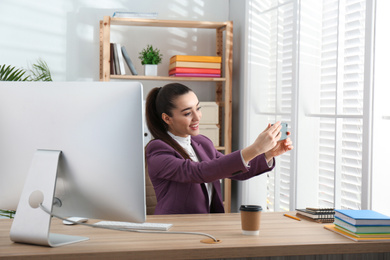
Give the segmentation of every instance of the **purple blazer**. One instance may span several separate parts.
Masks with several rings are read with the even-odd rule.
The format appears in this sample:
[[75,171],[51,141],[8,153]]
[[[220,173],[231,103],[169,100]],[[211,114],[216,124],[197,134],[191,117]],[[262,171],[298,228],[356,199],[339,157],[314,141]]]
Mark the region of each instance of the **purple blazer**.
[[[183,158],[179,153],[166,143],[157,139],[153,140],[147,145],[146,152],[146,159],[148,167],[148,172],[156,194],[157,202],[155,210],[155,214],[184,214],[207,213],[223,213],[224,211],[221,189],[220,179],[227,178],[235,180],[245,180],[273,169],[275,162],[273,162],[273,166],[269,167],[263,154],[251,160],[248,168],[243,164],[240,152],[239,150],[227,155],[225,155],[216,150],[211,140],[202,135],[191,136],[192,146],[198,157],[200,162],[195,162]],[[210,205],[205,183],[213,182],[214,191],[212,200]]]

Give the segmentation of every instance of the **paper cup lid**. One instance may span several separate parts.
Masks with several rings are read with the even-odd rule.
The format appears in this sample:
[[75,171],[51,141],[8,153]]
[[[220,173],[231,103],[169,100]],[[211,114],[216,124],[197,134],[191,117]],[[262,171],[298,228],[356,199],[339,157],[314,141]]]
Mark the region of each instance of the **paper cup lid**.
[[262,207],[258,205],[241,205],[240,210],[241,211],[246,211],[255,212],[262,211]]

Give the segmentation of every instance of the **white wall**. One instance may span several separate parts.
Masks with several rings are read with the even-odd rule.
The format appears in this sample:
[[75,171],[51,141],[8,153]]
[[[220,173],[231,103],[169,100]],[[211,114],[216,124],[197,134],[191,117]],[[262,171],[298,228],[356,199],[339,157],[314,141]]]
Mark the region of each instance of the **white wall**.
[[[258,134],[264,130],[265,126],[259,123],[259,116],[253,108],[253,103],[248,101],[252,94],[249,88],[251,77],[256,75],[251,75],[248,66],[249,59],[248,54],[248,9],[249,1],[236,1],[232,0],[230,3],[230,17],[234,19],[235,40],[234,44],[233,93],[239,96],[232,100],[236,113],[233,113],[233,132],[239,135],[234,135],[235,142],[233,148],[241,149],[253,143]],[[237,199],[235,208],[232,205],[232,210],[237,210],[241,204],[262,205],[265,210],[267,196],[267,176],[264,174],[245,181],[236,182],[237,188]],[[251,129],[247,129],[249,125]],[[237,30],[239,35],[236,34]]]
[[[99,81],[99,21],[106,15],[112,15],[114,11],[158,12],[158,19],[216,21],[228,21],[229,0],[223,0],[141,0],[58,0],[54,1],[46,0],[2,0],[0,4],[0,64],[9,64],[14,66],[26,68],[41,58],[47,62],[51,70],[54,81]],[[189,54],[193,53],[211,55],[215,54],[215,32],[211,30],[194,29],[182,30],[149,28],[135,29],[130,32],[129,28],[116,26],[113,30],[111,40],[125,44],[128,51],[138,71],[142,72],[141,65],[137,57],[139,52],[148,44],[152,44],[160,49],[163,55],[163,62],[159,69],[159,75],[167,75],[169,58],[175,54]],[[193,88],[202,101],[214,100],[214,87],[198,87],[200,83],[189,83],[188,85]],[[145,82],[146,92],[152,87],[164,85],[168,82]]]
[[[245,100],[247,88],[246,78],[247,72],[247,68],[246,64],[247,58],[247,44],[246,31],[248,27],[247,22],[247,10],[246,6],[248,2],[247,0],[244,1],[230,0],[229,20],[233,20],[233,32],[234,36],[233,43],[233,88],[232,92],[233,96],[233,104],[232,137],[233,135],[232,146],[233,150],[241,149],[247,145],[247,138],[245,129],[247,117],[246,115],[247,111],[246,106],[247,102]],[[242,203],[255,204],[248,201],[246,192],[249,182],[245,181],[241,182],[232,181],[232,192],[234,195],[232,199],[232,211],[238,211],[239,207]],[[258,194],[252,194],[252,197],[256,198]]]

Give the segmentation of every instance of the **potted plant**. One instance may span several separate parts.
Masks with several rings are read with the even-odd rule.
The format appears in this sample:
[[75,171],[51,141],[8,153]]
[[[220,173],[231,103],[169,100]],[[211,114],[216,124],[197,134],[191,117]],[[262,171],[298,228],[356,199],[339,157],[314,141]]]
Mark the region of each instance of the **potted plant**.
[[157,76],[157,66],[162,60],[162,54],[161,54],[159,49],[155,48],[154,49],[152,45],[147,45],[147,47],[142,50],[139,54],[140,54],[139,58],[141,61],[142,65],[144,65],[145,71],[145,75],[150,76]]

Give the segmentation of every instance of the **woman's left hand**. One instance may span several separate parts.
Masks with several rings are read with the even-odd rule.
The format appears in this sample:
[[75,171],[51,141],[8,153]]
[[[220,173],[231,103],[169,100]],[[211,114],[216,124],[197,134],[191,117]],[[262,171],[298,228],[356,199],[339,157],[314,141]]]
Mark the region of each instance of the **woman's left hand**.
[[[290,138],[289,137],[284,140],[278,141],[276,146],[274,147],[270,150],[266,152],[265,151],[265,156],[268,163],[274,157],[281,155],[284,153],[293,149],[292,142]],[[288,132],[287,131],[287,136],[288,136],[292,133]]]

